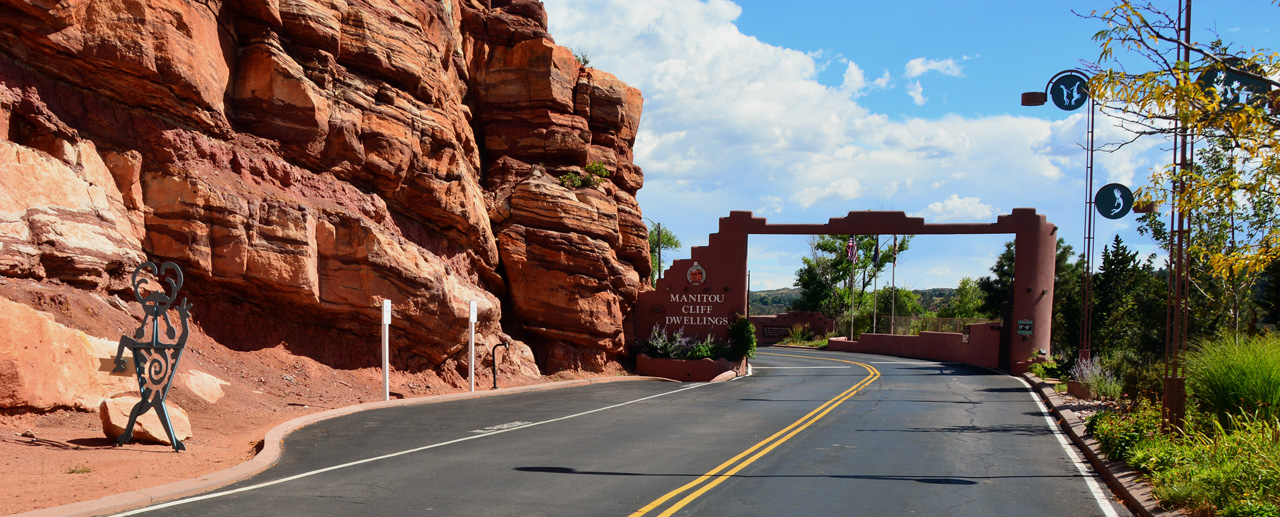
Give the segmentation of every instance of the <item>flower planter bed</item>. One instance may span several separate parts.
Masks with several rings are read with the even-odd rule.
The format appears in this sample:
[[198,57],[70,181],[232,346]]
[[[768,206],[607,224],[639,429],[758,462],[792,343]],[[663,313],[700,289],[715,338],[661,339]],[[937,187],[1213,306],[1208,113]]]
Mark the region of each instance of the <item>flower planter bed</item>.
[[710,382],[730,379],[746,373],[746,359],[735,362],[724,359],[679,360],[675,359],[657,359],[641,353],[637,358],[637,374],[663,378],[685,382]]
[[1071,380],[1067,381],[1067,393],[1079,399],[1090,400],[1095,398],[1089,386],[1077,380]]

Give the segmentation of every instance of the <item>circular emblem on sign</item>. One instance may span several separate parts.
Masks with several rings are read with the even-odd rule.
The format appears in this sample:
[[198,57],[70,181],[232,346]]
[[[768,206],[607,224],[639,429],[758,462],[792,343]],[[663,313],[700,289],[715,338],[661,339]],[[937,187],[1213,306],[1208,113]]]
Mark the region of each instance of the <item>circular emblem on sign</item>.
[[1055,106],[1063,110],[1072,111],[1082,107],[1088,99],[1087,84],[1087,78],[1075,72],[1065,72],[1059,74],[1050,85],[1049,95]]
[[693,286],[699,286],[703,284],[706,278],[706,271],[701,265],[696,262],[694,262],[693,266],[687,271],[686,278],[689,284]]
[[1133,195],[1129,188],[1119,183],[1113,183],[1101,187],[1095,195],[1094,201],[1095,207],[1099,214],[1108,219],[1120,219],[1129,213],[1133,205]]

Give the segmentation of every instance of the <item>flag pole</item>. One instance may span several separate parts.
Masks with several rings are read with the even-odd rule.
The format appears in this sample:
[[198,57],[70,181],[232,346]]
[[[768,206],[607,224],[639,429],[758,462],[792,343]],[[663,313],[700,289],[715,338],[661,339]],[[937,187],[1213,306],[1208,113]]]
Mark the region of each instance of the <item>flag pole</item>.
[[896,299],[897,295],[896,286],[896,264],[897,242],[897,237],[896,233],[893,237],[893,244],[891,274],[891,314],[890,333],[893,334],[896,326]]
[[873,254],[872,264],[873,288],[873,318],[872,333],[878,332],[878,273],[880,254],[879,241],[879,237],[877,234]]
[[850,319],[849,340],[853,341],[854,309],[854,301],[853,286],[855,282],[854,275],[855,277],[857,254],[857,245],[854,236],[850,236],[847,246],[847,256],[851,264],[850,269],[849,285],[850,299]]

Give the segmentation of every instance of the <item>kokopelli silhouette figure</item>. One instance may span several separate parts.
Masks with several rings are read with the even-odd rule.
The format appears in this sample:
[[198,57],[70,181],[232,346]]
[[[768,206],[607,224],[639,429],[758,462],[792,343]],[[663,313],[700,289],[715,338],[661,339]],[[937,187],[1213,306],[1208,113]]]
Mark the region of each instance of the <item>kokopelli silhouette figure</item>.
[[[144,307],[144,318],[133,337],[121,336],[112,372],[123,372],[127,366],[122,357],[126,346],[132,351],[141,399],[132,409],[124,432],[117,440],[118,446],[132,441],[132,431],[137,419],[153,407],[175,451],[183,451],[185,447],[174,433],[164,402],[171,384],[189,332],[188,322],[191,305],[184,299],[175,307],[180,317],[181,333],[173,343],[163,343],[160,338],[160,320],[164,320],[167,339],[175,339],[175,328],[167,315],[183,285],[182,270],[175,264],[167,261],[158,267],[153,262],[145,262],[136,268],[131,279],[135,297]],[[144,298],[141,288],[152,281],[138,275],[143,271],[149,271],[156,279],[156,283],[162,280],[167,287],[153,288]],[[146,334],[149,325],[151,337],[149,344],[140,341]],[[172,271],[172,277],[164,276]]]

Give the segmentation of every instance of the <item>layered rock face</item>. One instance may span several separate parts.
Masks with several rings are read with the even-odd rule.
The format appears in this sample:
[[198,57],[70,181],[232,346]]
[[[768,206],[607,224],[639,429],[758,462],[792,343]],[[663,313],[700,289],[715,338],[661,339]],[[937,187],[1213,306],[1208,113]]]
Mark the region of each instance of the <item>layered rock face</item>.
[[[585,67],[546,33],[546,12],[537,0],[0,0],[0,276],[31,282],[59,282],[132,300],[127,278],[142,260],[175,261],[188,273],[186,295],[207,314],[226,307],[324,328],[364,344],[377,329],[381,299],[394,302],[393,363],[397,368],[446,372],[464,367],[470,300],[478,303],[477,345],[483,358],[500,342],[515,342],[503,370],[525,376],[567,369],[613,370],[624,351],[629,311],[649,275],[647,234],[634,196],[644,181],[631,156],[642,107],[641,93],[604,72]],[[606,182],[593,188],[567,189],[556,179],[598,162],[610,172]],[[333,350],[309,350],[338,367],[372,366],[378,358]],[[205,328],[226,346],[240,349],[236,332]]]

